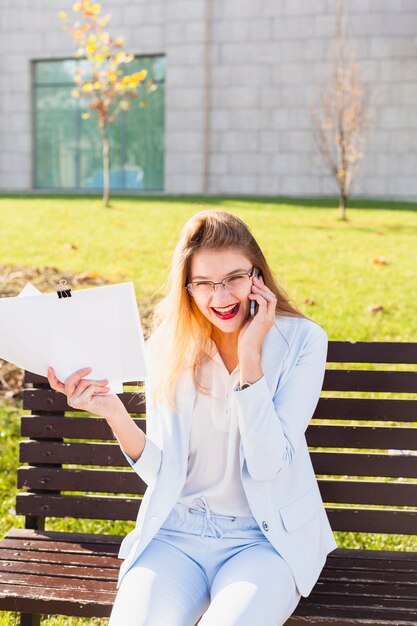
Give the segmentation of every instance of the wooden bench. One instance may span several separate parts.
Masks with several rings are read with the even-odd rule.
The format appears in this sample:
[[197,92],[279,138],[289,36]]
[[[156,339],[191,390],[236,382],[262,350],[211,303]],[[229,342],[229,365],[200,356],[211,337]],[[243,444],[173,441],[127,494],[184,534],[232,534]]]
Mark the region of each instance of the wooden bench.
[[[127,464],[104,419],[91,416],[73,417],[64,396],[50,389],[46,379],[26,372],[26,381],[33,386],[25,390],[23,407],[32,413],[21,418],[21,432],[20,461],[24,464],[18,470],[17,514],[25,516],[26,529],[11,529],[0,544],[0,610],[22,612],[21,625],[39,624],[41,614],[56,614],[92,617],[110,616],[120,562],[117,555],[122,536],[45,531],[45,518],[89,518],[105,520],[134,520],[146,486]],[[323,422],[308,425],[307,436],[312,460],[333,529],[339,531],[417,535],[417,429],[409,424],[417,421],[416,400],[400,396],[417,392],[417,371],[349,369],[327,369],[321,396],[314,415]],[[288,626],[311,623],[344,626],[351,624],[417,624],[417,552],[339,548],[331,553],[311,596],[302,599]],[[379,343],[330,341],[327,363],[417,364],[417,343]],[[139,426],[145,430],[144,407],[133,392],[123,392],[121,398]],[[371,392],[365,397],[352,397],[335,392]],[[396,395],[387,399],[376,396],[381,391]]]

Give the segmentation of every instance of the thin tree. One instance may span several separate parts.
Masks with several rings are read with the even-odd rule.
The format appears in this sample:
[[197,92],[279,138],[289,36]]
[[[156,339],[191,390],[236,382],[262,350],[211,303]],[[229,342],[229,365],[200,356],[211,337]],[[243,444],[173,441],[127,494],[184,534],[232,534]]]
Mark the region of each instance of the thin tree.
[[359,67],[348,44],[346,32],[346,14],[343,7],[343,3],[339,0],[336,11],[336,31],[333,54],[332,69],[330,77],[322,89],[318,106],[311,109],[315,142],[325,165],[337,183],[339,194],[339,218],[346,221],[346,208],[352,185],[360,160],[363,156],[370,116],[365,88],[360,76]]
[[[124,41],[122,37],[114,38],[105,30],[111,18],[109,14],[102,16],[100,4],[82,0],[73,5],[73,12],[77,15],[73,22],[63,10],[59,14],[64,30],[72,35],[76,49],[75,58],[86,58],[89,63],[87,69],[79,66],[75,69],[74,81],[76,85],[72,92],[74,98],[86,97],[89,108],[95,113],[102,140],[103,174],[103,205],[109,207],[110,187],[110,145],[108,128],[122,110],[130,108],[131,100],[138,97],[138,88],[147,76],[147,69],[129,74],[121,68],[135,59],[133,54],[127,54],[124,50]],[[147,88],[152,91],[155,87],[152,81],[147,81]],[[91,113],[82,113],[81,117],[86,120]]]

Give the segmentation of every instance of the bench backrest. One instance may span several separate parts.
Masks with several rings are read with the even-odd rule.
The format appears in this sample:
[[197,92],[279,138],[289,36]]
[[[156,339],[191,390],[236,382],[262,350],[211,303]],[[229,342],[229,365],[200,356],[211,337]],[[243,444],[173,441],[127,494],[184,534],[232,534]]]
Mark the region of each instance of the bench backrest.
[[[417,443],[417,409],[416,398],[411,396],[417,392],[417,371],[412,368],[347,369],[346,364],[388,364],[415,365],[417,361],[417,343],[351,342],[329,341],[326,373],[320,399],[306,434],[313,464],[333,530],[385,533],[417,534],[417,483]],[[66,403],[64,395],[51,390],[45,378],[26,372],[25,381],[33,387],[24,390],[23,408],[31,410],[31,415],[21,417],[21,435],[29,439],[20,443],[20,462],[29,464],[18,469],[18,487],[23,490],[17,494],[16,513],[26,516],[26,527],[42,528],[44,517],[63,517],[117,520],[134,520],[146,486],[129,467],[105,420],[85,414],[81,417],[73,417],[73,411]],[[126,391],[120,397],[140,428],[146,431],[145,407],[136,391]],[[329,364],[337,364],[336,368],[329,368]]]

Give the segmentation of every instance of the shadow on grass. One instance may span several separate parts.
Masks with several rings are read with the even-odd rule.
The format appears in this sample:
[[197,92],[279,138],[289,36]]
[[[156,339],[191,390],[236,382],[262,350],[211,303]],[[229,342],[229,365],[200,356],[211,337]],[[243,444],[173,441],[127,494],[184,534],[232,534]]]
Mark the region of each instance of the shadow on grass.
[[[123,200],[144,201],[148,203],[169,202],[182,202],[188,204],[208,204],[212,206],[227,206],[231,203],[236,202],[247,204],[260,204],[278,207],[284,205],[302,208],[309,207],[323,209],[327,208],[333,210],[338,208],[338,197],[302,197],[272,196],[224,195],[173,195],[157,193],[153,194],[133,194],[113,193],[110,200]],[[354,198],[349,201],[347,208],[370,210],[368,209],[407,211],[417,211],[417,202],[398,200]],[[90,200],[92,199],[101,200],[101,196],[95,192],[89,193],[84,191],[69,194],[65,192],[61,193],[56,191],[50,193],[44,192],[29,191],[16,193],[0,193],[0,199],[14,199],[31,197],[42,199]]]

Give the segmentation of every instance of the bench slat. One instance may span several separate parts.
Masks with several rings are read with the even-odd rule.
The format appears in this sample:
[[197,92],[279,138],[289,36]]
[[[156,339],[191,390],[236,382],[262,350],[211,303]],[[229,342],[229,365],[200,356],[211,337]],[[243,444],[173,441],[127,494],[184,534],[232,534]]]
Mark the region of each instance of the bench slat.
[[395,623],[395,626],[416,626],[415,621],[403,620],[396,619],[395,622],[389,622],[384,618],[374,616],[371,621],[367,620],[358,622],[354,615],[346,618],[340,617],[335,618],[321,617],[314,615],[314,605],[311,606],[308,602],[308,598],[301,598],[301,601],[305,606],[310,607],[310,612],[303,616],[299,615],[290,617],[285,623],[285,626],[305,626],[313,624],[316,626],[354,626],[358,624],[366,624],[366,626],[387,626],[390,624]]
[[[137,498],[133,499],[128,498],[89,496],[79,496],[63,495],[59,496],[27,493],[29,494],[18,494],[16,501],[16,510],[17,514],[34,516],[39,515],[57,517],[66,516],[80,518],[118,520],[135,520],[141,500]],[[417,526],[417,511],[365,508],[326,507],[333,530],[384,533],[415,534]]]
[[387,477],[417,478],[417,464],[415,455],[397,454],[388,455],[386,454],[369,453],[329,452],[321,452],[311,451],[310,455],[316,475],[364,476]]
[[[25,467],[18,468],[18,487],[32,490],[55,491],[105,492],[141,495],[145,493],[146,485],[134,472],[84,469],[68,469],[41,467]],[[319,479],[319,486],[323,500],[327,502],[351,504],[372,504],[402,506],[415,506],[417,501],[417,484],[405,483],[389,483],[361,480],[343,480],[343,490],[339,480]]]
[[[411,400],[352,398],[329,398],[321,397],[316,408],[313,419],[334,419],[377,421],[397,421],[402,422],[417,421],[417,401]],[[77,438],[88,438],[110,440],[114,439],[111,429],[104,418],[89,417],[87,413],[82,418],[78,417],[47,415],[26,415],[21,417],[21,435],[36,439]],[[146,433],[146,418],[134,418],[134,422]]]
[[16,498],[16,514],[21,515],[55,517],[68,517],[88,519],[123,520],[136,520],[137,514],[141,501],[138,497],[134,499],[123,497],[73,496],[64,495],[60,496],[33,494],[18,494]]
[[342,490],[340,480],[327,480],[319,480],[319,487],[324,501],[336,503],[353,504],[383,505],[390,506],[406,506],[415,507],[417,502],[417,484],[405,483],[385,483],[373,481],[359,480],[350,480],[344,479]]
[[[21,416],[21,435],[35,439],[57,439],[61,438],[80,439],[92,439],[113,440],[115,439],[111,429],[104,418],[87,417],[53,416],[54,415],[43,416],[31,415],[31,416]],[[146,433],[146,419],[142,418],[135,418],[133,422]]]
[[322,391],[344,391],[398,393],[417,393],[417,372],[394,371],[354,370],[331,370],[327,369],[325,373]]
[[[67,404],[65,394],[58,393],[51,389],[38,389],[23,389],[23,409],[28,409],[34,411],[62,412],[66,411],[70,412],[76,410]],[[125,392],[117,394],[130,414],[143,414],[146,410],[144,402],[140,400],[139,392]]]
[[46,561],[40,563],[12,561],[13,571],[10,571],[10,561],[0,561],[0,585],[7,584],[26,584],[35,586],[60,587],[65,584],[65,588],[69,590],[85,590],[114,592],[118,571],[117,569],[103,568],[98,566],[92,567],[80,566],[55,563],[50,563]]
[[417,524],[417,511],[380,509],[354,508],[334,508],[326,507],[329,520],[333,530],[340,531],[344,531],[397,534],[416,534]]
[[373,426],[373,427],[366,426],[324,425],[310,425],[306,432],[307,442],[309,446],[316,447],[334,447],[351,448],[417,450],[417,428]]
[[85,546],[93,545],[95,550],[101,547],[112,548],[112,546],[119,546],[124,536],[108,534],[66,532],[64,531],[38,530],[12,527],[6,534],[6,538],[21,541],[27,546],[35,545],[36,542],[51,541],[54,543],[47,545],[59,545],[62,541],[62,546],[71,546],[71,549],[83,550]]
[[[43,384],[49,387],[49,383],[46,377],[36,374],[25,369],[25,382],[30,384],[34,384],[36,386]],[[138,387],[142,387],[144,383],[143,381],[131,381],[129,382],[123,382],[123,386]],[[399,346],[404,345],[400,343]]]
[[22,442],[20,446],[20,462],[44,464],[76,464],[110,466],[130,466],[117,444],[93,443],[70,443],[34,441],[28,442]]
[[39,586],[32,585],[8,585],[6,580],[0,588],[1,611],[13,611],[25,613],[63,615],[82,617],[110,617],[111,608],[115,598],[115,592],[101,592],[97,590],[85,590],[81,589],[73,590],[50,588],[42,584],[42,578],[39,576]]
[[[352,453],[340,452],[323,452],[311,451],[311,457],[316,474],[371,476],[417,478],[417,466],[416,457],[402,454]],[[112,466],[125,467],[129,465],[117,444],[94,443],[68,443],[41,441],[25,441],[20,443],[20,461],[32,464],[62,464]]]
[[417,363],[417,343],[413,342],[383,342],[341,341],[329,340],[327,362],[352,363],[392,363],[413,364]]
[[313,416],[314,419],[335,419],[377,421],[396,421],[405,422],[410,421],[414,422],[417,421],[417,401],[412,399],[360,398],[346,398],[320,397],[319,401]]
[[75,554],[71,552],[49,551],[49,545],[45,551],[39,549],[31,550],[26,550],[12,545],[7,549],[8,542],[6,540],[0,544],[0,562],[4,564],[5,561],[16,562],[16,568],[18,563],[21,562],[21,570],[23,571],[28,564],[40,565],[46,563],[50,565],[57,565],[77,567],[82,567],[89,566],[100,569],[113,569],[116,573],[116,578],[121,563],[119,559],[115,560],[118,555],[107,555],[90,553],[82,554]]
[[[417,450],[417,428],[375,426],[375,427],[356,425],[323,425],[311,424],[306,431],[308,445],[312,446],[353,447],[404,449],[410,449]],[[81,439],[93,439],[114,440],[113,434],[105,419],[96,418],[85,418],[41,416],[23,416],[21,423],[21,435],[36,439],[56,439],[60,438]],[[146,419],[136,418],[135,423],[146,433]],[[332,419],[338,419],[333,414]],[[417,416],[415,414],[413,419],[417,420]]]
[[[352,620],[349,626],[364,622],[358,620],[371,620],[368,626],[374,626],[378,619],[385,626],[388,624],[394,624],[398,626],[405,623],[411,626],[415,626],[415,609],[413,606],[409,607],[403,607],[402,602],[396,601],[386,604],[383,596],[373,602],[369,598],[369,606],[365,606],[355,603],[356,597],[350,597],[349,590],[346,590],[347,598],[341,598],[339,596],[332,601],[328,596],[323,596],[319,594],[311,594],[311,599],[307,598],[302,598],[293,615],[308,616],[310,623],[316,624],[315,617],[326,617],[348,619]],[[325,626],[330,626],[333,622],[325,620]],[[335,619],[335,625],[340,626],[340,621]],[[347,606],[342,606],[344,601]],[[338,604],[341,599],[341,606]],[[311,618],[315,618],[313,622]]]
[[146,485],[135,472],[129,471],[96,470],[88,469],[68,469],[41,467],[25,467],[18,468],[18,487],[32,490],[61,491],[83,491],[108,492],[116,494],[124,493],[128,494],[143,495],[146,489]]

